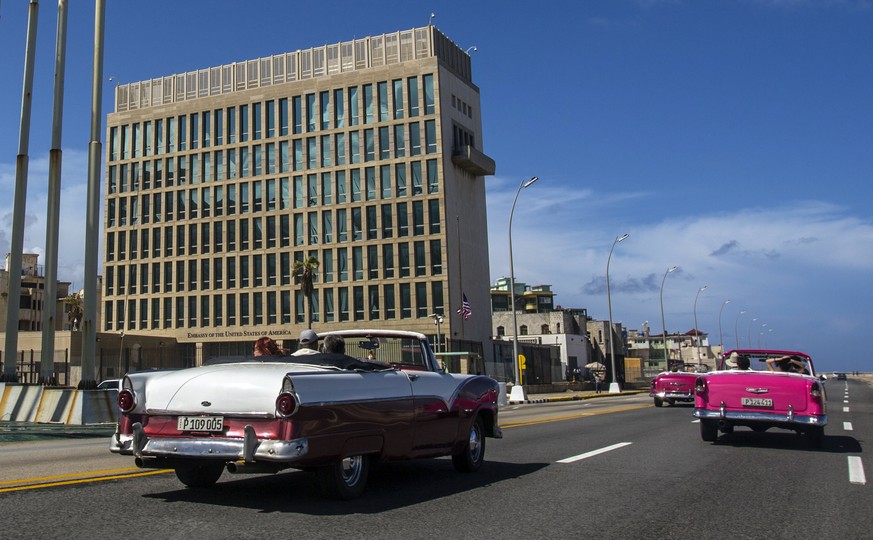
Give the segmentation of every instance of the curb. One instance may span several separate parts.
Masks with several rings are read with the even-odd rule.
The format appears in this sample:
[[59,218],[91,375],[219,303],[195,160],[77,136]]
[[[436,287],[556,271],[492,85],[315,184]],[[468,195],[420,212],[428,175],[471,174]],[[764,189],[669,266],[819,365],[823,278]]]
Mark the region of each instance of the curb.
[[522,400],[511,400],[507,402],[511,405],[528,404],[538,404],[554,402],[577,401],[627,395],[635,395],[649,392],[641,390],[635,391],[623,391],[616,393],[603,392],[599,394],[576,394],[564,396],[555,396]]

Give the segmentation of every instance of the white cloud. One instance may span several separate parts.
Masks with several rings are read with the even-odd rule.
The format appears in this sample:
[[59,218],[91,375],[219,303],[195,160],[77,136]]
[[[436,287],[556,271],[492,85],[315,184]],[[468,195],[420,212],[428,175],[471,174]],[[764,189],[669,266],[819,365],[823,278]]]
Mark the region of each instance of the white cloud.
[[[81,288],[84,280],[84,251],[87,199],[87,152],[72,150],[63,150],[62,166],[58,246],[58,278],[62,281],[72,281],[74,288]],[[25,224],[23,241],[24,251],[28,253],[39,253],[41,266],[45,264],[46,243],[48,184],[48,157],[29,158]],[[6,254],[10,251],[12,235],[13,207],[13,196],[15,185],[15,164],[0,164],[0,188],[10,196],[0,199],[0,245]],[[102,224],[103,216],[101,211],[98,218]]]

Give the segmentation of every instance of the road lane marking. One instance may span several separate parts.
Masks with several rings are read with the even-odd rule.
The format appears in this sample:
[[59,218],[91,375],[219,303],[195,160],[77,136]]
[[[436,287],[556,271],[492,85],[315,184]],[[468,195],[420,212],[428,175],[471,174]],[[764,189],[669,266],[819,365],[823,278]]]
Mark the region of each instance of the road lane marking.
[[843,429],[846,431],[852,431],[853,429],[851,422],[843,422]]
[[101,481],[141,477],[168,473],[174,471],[170,470],[157,470],[143,471],[137,468],[136,470],[141,472],[126,474],[75,479],[64,481],[47,482],[23,485],[17,485],[5,488],[0,488],[0,493],[5,493],[19,491],[80,484],[91,483]]
[[850,412],[850,411],[849,407],[843,407],[843,412]]
[[607,452],[633,444],[629,442],[622,442],[603,448],[567,458],[563,459],[557,461],[557,463],[570,463],[581,460],[601,454]]
[[843,402],[843,403],[848,404],[849,402],[848,398],[847,400],[846,398]]
[[861,458],[858,456],[848,456],[849,479],[850,483],[857,484],[866,484],[866,479]]
[[579,413],[562,415],[544,418],[502,423],[500,425],[501,429],[508,429],[518,427],[541,424],[545,423],[568,420],[576,419],[605,414],[630,411],[645,408],[655,407],[651,404],[636,406],[616,407],[595,411],[588,411]]
[[0,486],[28,483],[41,483],[55,481],[62,481],[79,477],[92,477],[102,475],[113,475],[143,470],[137,467],[128,467],[130,468],[113,469],[64,474],[31,478],[19,479],[8,481],[0,481]]

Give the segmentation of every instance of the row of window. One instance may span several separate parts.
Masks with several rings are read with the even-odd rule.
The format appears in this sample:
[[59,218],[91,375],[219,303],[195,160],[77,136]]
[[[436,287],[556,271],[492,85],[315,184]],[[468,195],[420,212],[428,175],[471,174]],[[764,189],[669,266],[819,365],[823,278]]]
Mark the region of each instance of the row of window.
[[227,216],[268,211],[321,207],[339,204],[422,195],[426,186],[428,195],[439,192],[438,166],[436,159],[425,161],[423,172],[421,161],[330,172],[241,182],[174,190],[157,193],[126,196],[111,196],[106,198],[106,227],[111,228],[179,220]]
[[[288,286],[293,284],[293,261],[302,259],[302,254],[277,253],[228,256],[122,265],[105,265],[104,270],[104,292],[106,296],[134,294],[153,294],[231,289],[238,288]],[[315,283],[326,283],[431,276],[443,275],[443,249],[440,239],[390,244],[331,248],[313,252],[321,264],[315,276]]]
[[[194,328],[211,328],[225,326],[276,325],[307,322],[304,303],[310,302],[300,291],[286,291],[247,292],[194,296],[171,296],[125,300],[108,300],[104,302],[104,331]],[[432,313],[444,313],[443,281],[422,282],[346,287],[328,287],[316,289],[312,296],[312,322],[387,320],[428,317]]]
[[295,246],[343,243],[351,241],[373,240],[441,234],[442,228],[439,200],[432,199],[427,201],[414,201],[410,205],[404,203],[376,205],[299,213],[195,223],[149,227],[138,231],[106,231],[106,262],[190,255],[213,252],[217,253],[291,247]]
[[[421,146],[421,130],[419,122],[379,128],[377,132],[371,129],[363,130],[363,141],[360,133],[356,131],[303,139],[190,154],[144,161],[109,165],[107,176],[107,194],[113,194],[208,182],[220,182],[237,178],[277,174],[393,159],[435,154],[438,150],[436,121],[428,120],[424,122],[425,135],[424,147]],[[455,130],[456,144],[472,144],[472,133]]]
[[109,162],[174,152],[278,137],[299,134],[402,119],[435,113],[435,99],[433,74],[425,75],[361,85],[253,103],[110,127],[109,140]]

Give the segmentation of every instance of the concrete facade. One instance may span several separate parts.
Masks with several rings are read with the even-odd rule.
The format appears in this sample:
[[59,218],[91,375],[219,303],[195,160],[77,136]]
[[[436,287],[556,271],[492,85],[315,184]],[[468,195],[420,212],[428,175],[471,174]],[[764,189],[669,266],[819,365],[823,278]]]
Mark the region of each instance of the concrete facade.
[[[484,176],[494,174],[494,162],[484,154],[479,91],[472,81],[471,57],[432,26],[428,26],[118,86],[114,111],[107,120],[103,311],[101,330],[110,333],[145,334],[179,342],[185,361],[197,364],[212,353],[244,353],[260,335],[270,335],[290,347],[311,316],[313,330],[369,327],[400,328],[434,335],[433,314],[443,315],[442,334],[450,340],[475,344],[487,361],[491,361],[487,224]],[[318,261],[311,312],[292,272],[293,263],[312,255]],[[469,319],[457,313],[465,295],[474,313]]]

